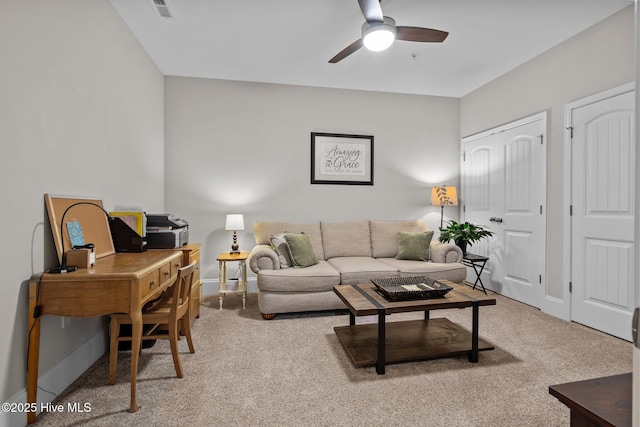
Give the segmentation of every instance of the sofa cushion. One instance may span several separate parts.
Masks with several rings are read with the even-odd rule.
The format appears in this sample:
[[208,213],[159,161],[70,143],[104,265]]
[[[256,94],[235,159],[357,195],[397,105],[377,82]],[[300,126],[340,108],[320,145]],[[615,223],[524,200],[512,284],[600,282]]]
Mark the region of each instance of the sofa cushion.
[[332,223],[322,222],[321,226],[324,255],[327,260],[334,257],[372,257],[371,250],[369,220],[356,220],[354,221],[336,222]]
[[428,231],[426,224],[422,219],[417,220],[393,221],[370,220],[370,227],[371,241],[372,257],[379,258],[395,257],[397,254],[397,237],[399,232],[423,232]]
[[322,236],[319,222],[307,223],[284,222],[266,221],[258,221],[254,223],[254,234],[257,245],[270,245],[270,237],[277,234],[290,232],[291,233],[297,233],[304,232],[309,238],[317,259],[321,260],[325,258],[322,242]]
[[399,276],[398,270],[394,267],[370,257],[335,257],[326,261],[340,273],[341,281],[341,285],[350,284],[367,283],[372,279],[378,278],[393,277]]
[[398,253],[396,258],[401,260],[430,261],[430,244],[434,233],[432,230],[427,232],[414,233],[410,232],[399,232],[397,237],[398,241]]
[[466,280],[467,270],[463,264],[459,263],[437,263],[425,261],[400,260],[393,258],[379,258],[378,261],[382,262],[399,271],[399,276],[409,276],[424,275],[433,279],[445,279],[459,283]]
[[289,268],[292,264],[290,256],[290,249],[288,244],[284,236],[287,233],[279,233],[279,234],[271,236],[270,241],[272,247],[278,255],[279,260],[280,264],[280,268]]
[[284,237],[289,247],[292,265],[296,267],[308,267],[317,264],[318,261],[315,255],[308,236],[303,233],[285,233]]
[[334,285],[340,285],[340,273],[328,264],[326,261],[320,260],[317,264],[303,269],[295,269],[295,268],[272,270],[261,270],[258,274],[257,282],[259,290],[263,291],[282,292],[309,292],[332,291]]

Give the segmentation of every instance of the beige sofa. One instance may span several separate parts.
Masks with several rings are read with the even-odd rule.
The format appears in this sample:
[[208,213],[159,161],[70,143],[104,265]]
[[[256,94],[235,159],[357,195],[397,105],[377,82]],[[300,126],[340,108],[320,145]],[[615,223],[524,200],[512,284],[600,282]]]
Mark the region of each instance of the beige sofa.
[[[248,262],[251,269],[257,276],[259,310],[265,319],[274,318],[277,313],[329,310],[346,308],[333,291],[334,285],[365,283],[376,278],[423,275],[435,279],[446,279],[456,282],[461,282],[466,279],[466,267],[461,263],[462,251],[457,246],[432,240],[429,247],[429,261],[398,259],[398,236],[400,232],[416,233],[420,234],[428,231],[424,220],[396,221],[356,220],[355,221],[299,223],[259,221],[254,224],[256,245],[250,252]],[[307,235],[318,264],[302,268],[281,268],[281,260],[271,244],[272,237],[284,233],[303,233]]]

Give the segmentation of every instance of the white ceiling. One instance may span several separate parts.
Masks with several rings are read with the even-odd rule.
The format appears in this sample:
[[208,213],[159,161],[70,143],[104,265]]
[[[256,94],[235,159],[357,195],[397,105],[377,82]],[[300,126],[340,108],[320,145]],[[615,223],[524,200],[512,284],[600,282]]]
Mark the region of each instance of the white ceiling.
[[356,0],[165,0],[173,16],[169,19],[161,18],[153,0],[110,0],[114,7],[155,62],[163,74],[170,75],[404,93],[460,97],[468,93],[631,4],[635,0],[381,0],[383,13],[395,19],[398,25],[436,28],[450,33],[444,43],[438,44],[397,41],[387,51],[375,53],[363,48],[335,65],[327,61],[348,45],[360,38],[360,27],[365,22]]

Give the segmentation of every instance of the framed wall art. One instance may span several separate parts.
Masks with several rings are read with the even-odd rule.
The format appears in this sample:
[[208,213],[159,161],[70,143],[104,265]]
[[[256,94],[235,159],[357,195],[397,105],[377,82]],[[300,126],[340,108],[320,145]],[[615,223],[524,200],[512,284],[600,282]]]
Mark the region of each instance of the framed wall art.
[[311,184],[367,185],[373,185],[373,173],[374,137],[369,135],[355,135],[311,132]]

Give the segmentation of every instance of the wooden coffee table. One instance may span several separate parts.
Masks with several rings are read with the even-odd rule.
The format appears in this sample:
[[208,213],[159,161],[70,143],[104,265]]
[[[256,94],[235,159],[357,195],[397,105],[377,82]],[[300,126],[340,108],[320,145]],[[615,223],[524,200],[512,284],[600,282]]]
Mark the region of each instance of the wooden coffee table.
[[[356,367],[375,366],[377,374],[384,374],[386,364],[456,356],[467,354],[470,362],[477,363],[479,351],[491,350],[496,347],[478,337],[479,311],[480,306],[496,304],[496,299],[468,286],[444,280],[439,280],[454,288],[442,298],[426,299],[393,302],[380,295],[372,283],[365,284],[333,286],[334,291],[346,305],[350,312],[350,325],[333,328],[340,341]],[[467,330],[445,318],[429,319],[429,312],[433,310],[472,307],[472,332]],[[391,314],[412,311],[425,311],[424,319],[386,323],[386,316]],[[355,325],[355,316],[378,315],[378,324]]]

